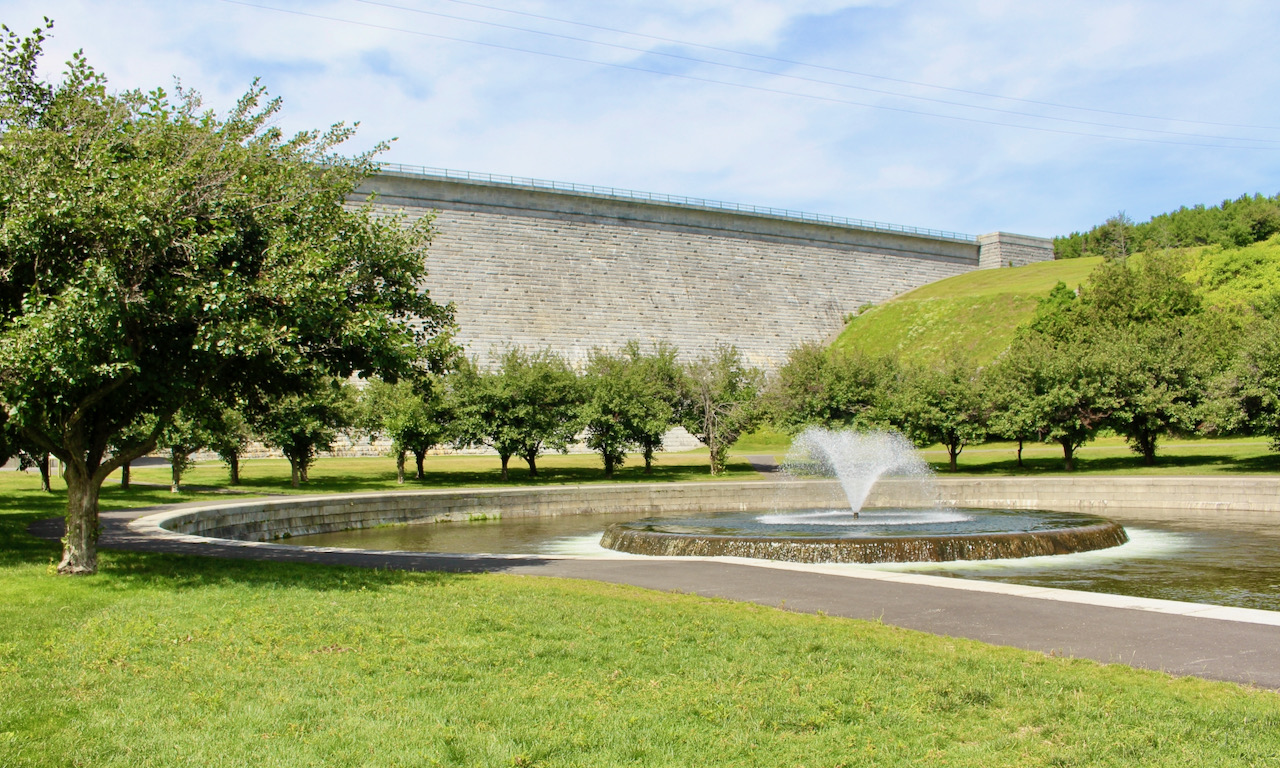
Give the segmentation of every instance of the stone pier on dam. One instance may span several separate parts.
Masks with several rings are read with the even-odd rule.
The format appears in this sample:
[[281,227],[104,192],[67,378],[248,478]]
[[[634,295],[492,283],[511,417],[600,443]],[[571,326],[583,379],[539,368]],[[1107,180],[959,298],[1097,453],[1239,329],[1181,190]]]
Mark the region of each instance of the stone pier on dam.
[[375,207],[413,219],[432,214],[437,233],[428,255],[428,287],[434,300],[456,304],[460,343],[483,364],[508,346],[548,347],[580,363],[594,347],[614,349],[633,339],[648,344],[662,339],[676,345],[685,359],[707,353],[720,344],[735,344],[751,364],[770,370],[780,366],[793,346],[831,339],[857,310],[934,281],[977,269],[1013,266],[1052,259],[1051,240],[1001,232],[978,236],[782,210],[590,186],[386,164],[350,201],[359,204],[373,192]]

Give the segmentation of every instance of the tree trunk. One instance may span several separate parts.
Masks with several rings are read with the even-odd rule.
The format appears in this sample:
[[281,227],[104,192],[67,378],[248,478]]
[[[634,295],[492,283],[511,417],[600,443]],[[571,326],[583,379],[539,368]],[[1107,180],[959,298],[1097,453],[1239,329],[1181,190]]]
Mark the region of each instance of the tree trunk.
[[1143,458],[1143,462],[1145,466],[1155,466],[1157,436],[1150,433],[1139,433],[1136,438],[1137,445]]
[[1074,443],[1069,439],[1063,439],[1059,441],[1063,448],[1064,452],[1064,462],[1066,471],[1074,471]]
[[649,475],[653,474],[653,466],[654,450],[652,446],[645,445],[643,454],[645,465],[644,474]]
[[606,478],[612,478],[614,471],[614,458],[607,450],[602,453],[604,465],[604,474]]
[[957,465],[957,458],[962,449],[959,445],[948,444],[949,464],[949,470],[952,472],[956,472],[958,468]]
[[1018,446],[1017,449],[1017,458],[1016,465],[1019,469],[1024,467],[1023,460],[1023,440],[1020,436],[1017,441]]
[[508,465],[511,454],[500,454],[501,464],[501,478],[504,482],[509,479],[508,470]]
[[62,540],[64,547],[63,557],[57,569],[59,573],[69,575],[89,575],[97,572],[97,543],[99,528],[98,506],[99,486],[73,466],[68,468],[66,476],[68,494],[66,524],[66,533]]
[[294,488],[298,488],[300,483],[300,476],[298,464],[293,457],[287,457],[290,463],[291,469],[291,486]]
[[537,477],[537,470],[536,463],[537,453],[530,453],[523,456],[529,468],[530,477]]
[[405,481],[405,475],[404,471],[407,452],[402,449],[397,451],[396,458],[397,484],[403,485]]
[[425,480],[424,461],[426,450],[414,451],[416,466],[416,480]]
[[48,453],[44,453],[37,463],[41,478],[41,490],[47,492],[51,492],[51,486],[50,457]]
[[129,490],[131,478],[131,464],[127,462],[121,466],[121,478],[120,485],[122,490]]
[[231,454],[227,461],[229,469],[229,485],[236,486],[240,484],[239,469],[239,458],[238,454]]
[[306,483],[309,482],[309,470],[310,462],[305,460],[299,460],[299,477],[302,483]]
[[171,493],[180,493],[180,486],[182,470],[182,461],[183,457],[175,449],[171,449]]
[[709,452],[711,475],[717,475],[725,471],[727,447],[717,444],[709,447]]

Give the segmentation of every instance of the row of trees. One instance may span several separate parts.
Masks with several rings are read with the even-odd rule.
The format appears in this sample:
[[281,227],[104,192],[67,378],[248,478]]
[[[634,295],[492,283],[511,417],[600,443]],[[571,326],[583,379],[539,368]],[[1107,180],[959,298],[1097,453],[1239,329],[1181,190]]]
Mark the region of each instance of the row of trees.
[[1262,433],[1280,441],[1280,317],[1267,306],[1236,314],[1204,307],[1194,287],[1183,278],[1187,265],[1177,253],[1148,253],[1137,259],[1104,261],[1078,293],[1060,283],[1038,308],[1032,321],[1019,331],[1012,345],[992,363],[979,367],[959,349],[934,367],[809,346],[796,350],[782,370],[772,396],[774,417],[791,428],[809,424],[899,428],[919,444],[940,443],[949,449],[952,469],[965,446],[994,436],[1019,442],[1018,464],[1024,442],[1052,442],[1061,445],[1067,470],[1074,469],[1074,452],[1104,428],[1123,436],[1147,464],[1155,464],[1159,440],[1170,434]]
[[418,480],[423,477],[425,456],[438,446],[489,446],[499,455],[504,480],[512,457],[523,460],[536,478],[538,457],[552,451],[565,451],[579,436],[601,456],[605,475],[611,477],[630,452],[642,454],[647,475],[669,429],[680,423],[710,447],[710,468],[713,475],[724,470],[728,447],[763,418],[761,372],[746,365],[735,348],[723,347],[697,360],[681,365],[675,347],[659,343],[647,352],[636,342],[616,352],[592,351],[581,373],[551,350],[509,349],[487,370],[466,359],[454,359],[449,372],[425,373],[390,381],[374,378],[362,386],[342,385],[332,379],[317,380],[309,390],[260,403],[256,408],[214,408],[191,406],[181,410],[159,434],[157,446],[169,455],[175,492],[192,453],[209,448],[229,465],[232,485],[238,482],[239,458],[254,439],[281,452],[290,462],[294,487],[304,481],[317,454],[329,450],[339,432],[390,441],[399,481],[404,482],[407,459],[414,456]]
[[1216,244],[1226,247],[1239,247],[1266,240],[1280,231],[1280,195],[1269,197],[1257,194],[1247,195],[1212,206],[1198,205],[1155,216],[1146,222],[1136,223],[1122,211],[1086,232],[1076,232],[1054,239],[1055,258],[1059,259],[1091,256],[1122,257],[1135,252]]

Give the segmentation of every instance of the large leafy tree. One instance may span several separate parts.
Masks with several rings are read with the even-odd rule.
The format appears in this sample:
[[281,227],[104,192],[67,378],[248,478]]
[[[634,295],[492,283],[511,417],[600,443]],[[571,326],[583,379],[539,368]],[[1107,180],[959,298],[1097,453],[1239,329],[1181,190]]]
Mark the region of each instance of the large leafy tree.
[[741,435],[755,428],[764,415],[761,399],[763,376],[759,370],[746,364],[735,346],[720,346],[712,353],[686,364],[681,403],[678,413],[685,428],[708,447],[711,475],[721,474],[725,470],[728,451]]
[[[256,85],[223,117],[203,109],[196,93],[111,93],[104,78],[77,55],[58,82],[42,82],[36,74],[43,32],[21,39],[7,30],[0,62],[0,403],[23,439],[60,458],[67,468],[67,527],[61,573],[96,572],[99,488],[109,473],[152,449],[177,410],[200,399],[217,404],[252,402],[296,388],[319,371],[344,378],[355,370],[395,375],[437,352],[439,332],[452,318],[420,290],[429,225],[410,228],[344,206],[344,199],[373,168],[371,157],[343,158],[334,149],[352,133],[345,125],[285,138],[274,124],[280,105]],[[136,440],[117,440],[130,425],[144,421],[153,426]]]

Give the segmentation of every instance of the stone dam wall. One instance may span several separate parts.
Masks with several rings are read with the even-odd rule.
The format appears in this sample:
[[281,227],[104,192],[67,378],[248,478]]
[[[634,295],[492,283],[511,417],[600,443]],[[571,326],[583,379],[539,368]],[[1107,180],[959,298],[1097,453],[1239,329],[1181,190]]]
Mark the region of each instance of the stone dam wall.
[[434,213],[437,234],[428,254],[428,287],[434,300],[456,304],[460,343],[483,364],[508,346],[548,347],[580,363],[594,347],[614,349],[631,340],[673,342],[686,360],[712,351],[719,344],[735,344],[750,363],[769,370],[778,367],[792,348],[804,342],[829,340],[862,306],[879,303],[921,285],[983,267],[997,267],[1053,258],[1050,240],[998,233],[980,238],[928,231],[898,231],[760,212],[535,186],[530,179],[505,182],[386,171],[367,182],[351,202],[358,205],[374,192],[376,209],[412,220]]

